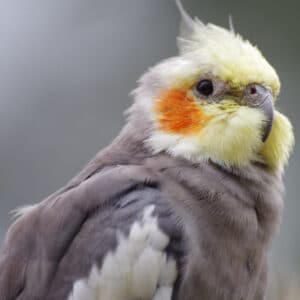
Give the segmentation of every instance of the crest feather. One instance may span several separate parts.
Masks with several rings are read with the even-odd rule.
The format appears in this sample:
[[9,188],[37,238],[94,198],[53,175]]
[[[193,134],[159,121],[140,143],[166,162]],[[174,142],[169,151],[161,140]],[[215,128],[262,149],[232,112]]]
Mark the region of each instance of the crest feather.
[[175,0],[178,9],[181,16],[180,33],[178,39],[178,46],[180,54],[184,54],[192,51],[204,45],[210,41],[216,42],[220,39],[237,42],[241,44],[242,39],[236,35],[233,24],[232,18],[233,17],[229,16],[229,30],[212,24],[205,24],[197,17],[193,18],[189,15],[183,6],[181,0]]
[[232,17],[233,16],[229,15],[229,28],[232,33],[235,34],[235,30]]
[[192,17],[190,16],[189,15],[184,8],[180,0],[175,0],[177,7],[181,16],[181,20],[180,33],[183,37],[190,34],[194,31],[195,23]]
[[210,23],[204,24],[197,18],[190,17],[181,4],[180,0],[175,0],[182,18],[181,32],[177,40],[178,47],[180,55],[193,60],[198,66],[198,74],[205,73],[211,73],[229,82],[236,88],[243,87],[252,82],[258,82],[266,85],[272,88],[274,94],[276,97],[280,89],[280,83],[276,72],[263,56],[257,47],[252,45],[249,41],[242,38],[239,34],[235,33],[231,17],[229,17],[229,29],[224,28]]

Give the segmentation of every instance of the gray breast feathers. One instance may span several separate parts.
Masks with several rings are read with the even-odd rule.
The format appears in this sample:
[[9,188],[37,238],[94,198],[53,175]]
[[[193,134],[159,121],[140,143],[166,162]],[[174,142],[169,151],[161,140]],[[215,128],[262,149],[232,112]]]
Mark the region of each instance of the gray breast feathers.
[[0,299],[7,300],[105,300],[183,300],[210,299],[217,300],[263,300],[266,284],[266,257],[270,241],[279,223],[282,205],[281,197],[282,187],[280,178],[269,174],[262,166],[254,165],[246,169],[228,169],[210,162],[196,164],[164,155],[159,156],[142,158],[139,165],[129,165],[105,167],[36,206],[18,219],[9,231],[0,259]]

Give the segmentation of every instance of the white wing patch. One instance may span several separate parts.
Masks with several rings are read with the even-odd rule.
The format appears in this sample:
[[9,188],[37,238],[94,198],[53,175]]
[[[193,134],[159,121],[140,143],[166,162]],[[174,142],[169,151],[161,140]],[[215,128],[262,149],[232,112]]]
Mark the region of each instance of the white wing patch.
[[88,278],[79,280],[74,285],[68,300],[131,300],[135,299],[146,300],[171,300],[173,285],[177,276],[176,262],[172,259],[167,259],[165,251],[164,251],[169,243],[169,238],[160,229],[157,222],[157,218],[153,216],[154,206],[149,206],[145,208],[142,221],[133,223],[127,238],[120,234],[118,246],[113,253],[108,253],[103,262],[101,270],[94,266]]

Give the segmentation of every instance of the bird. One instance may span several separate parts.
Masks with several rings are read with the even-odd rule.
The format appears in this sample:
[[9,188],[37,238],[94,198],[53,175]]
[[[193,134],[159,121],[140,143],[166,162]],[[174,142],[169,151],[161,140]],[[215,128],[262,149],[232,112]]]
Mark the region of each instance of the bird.
[[16,218],[7,232],[0,255],[0,300],[257,300],[264,300],[268,283],[268,254],[274,237],[278,232],[282,216],[284,192],[283,175],[294,145],[293,128],[289,119],[276,109],[280,86],[280,80],[275,70],[257,47],[235,32],[231,21],[229,29],[211,24],[206,24],[188,14],[180,1],[175,0],[182,19],[178,39],[178,55],[161,61],[151,68],[139,79],[137,87],[132,93],[133,103],[126,112],[126,123],[112,143],[102,150],[71,180],[62,188],[39,203],[16,210]]

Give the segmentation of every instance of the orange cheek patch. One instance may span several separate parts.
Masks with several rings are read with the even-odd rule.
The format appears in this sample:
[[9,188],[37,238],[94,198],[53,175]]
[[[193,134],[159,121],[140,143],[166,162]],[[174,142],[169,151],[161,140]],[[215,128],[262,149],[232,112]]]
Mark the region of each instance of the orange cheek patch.
[[157,119],[161,130],[166,132],[187,135],[199,132],[205,125],[209,120],[211,118],[205,114],[202,110],[200,106],[195,100],[188,96],[186,91],[178,89],[174,89],[162,93],[161,97],[156,101],[155,106],[155,112],[157,115]]

